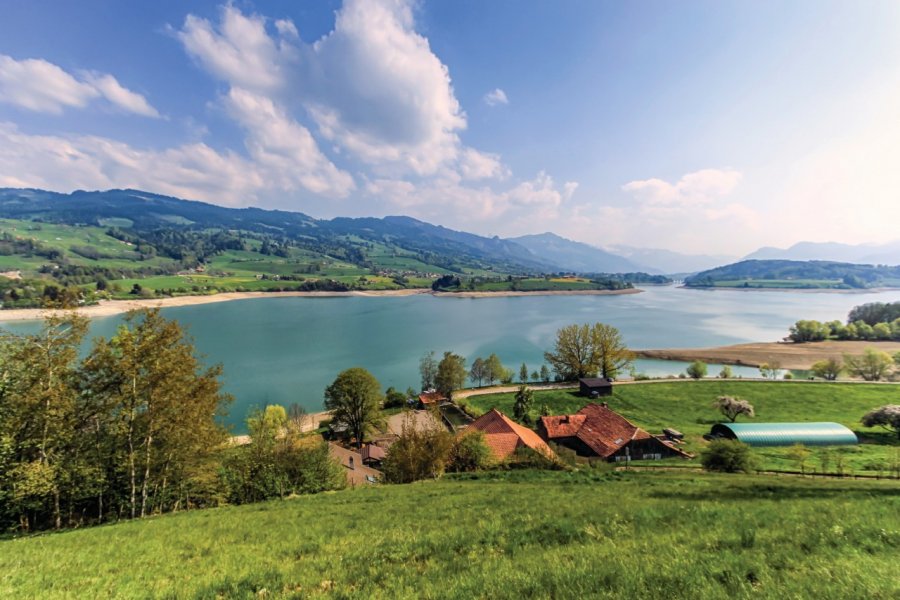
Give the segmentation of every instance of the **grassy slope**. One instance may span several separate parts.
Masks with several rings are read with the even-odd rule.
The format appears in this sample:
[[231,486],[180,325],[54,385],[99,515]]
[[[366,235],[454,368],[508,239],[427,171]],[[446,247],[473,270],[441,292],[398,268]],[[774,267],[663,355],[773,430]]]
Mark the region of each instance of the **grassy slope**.
[[403,486],[384,486],[247,506],[208,510],[78,531],[0,542],[0,595],[7,598],[120,597],[236,598],[329,596],[351,598],[510,598],[533,597],[598,598],[659,597],[682,598],[895,598],[900,591],[895,569],[900,556],[900,490],[895,483],[669,473],[607,473],[590,470],[578,473],[545,473],[526,471],[482,475],[478,480],[454,479]]
[[[702,435],[709,432],[712,423],[722,420],[710,405],[719,395],[730,395],[749,400],[756,410],[756,419],[739,418],[739,422],[753,421],[760,422],[829,421],[842,423],[856,432],[862,443],[853,447],[841,447],[848,469],[855,471],[871,470],[875,464],[900,460],[900,445],[895,436],[881,429],[863,428],[859,422],[862,415],[875,407],[887,404],[900,404],[900,386],[888,385],[812,382],[758,382],[731,380],[709,380],[703,381],[656,382],[615,386],[613,396],[602,400],[608,402],[611,408],[652,433],[660,433],[664,427],[672,427],[686,434],[686,450],[697,453],[703,446]],[[553,414],[564,414],[576,411],[589,401],[572,391],[552,390],[535,392],[534,411],[535,419],[542,404],[547,404]],[[473,412],[480,413],[495,407],[507,414],[513,414],[514,393],[469,397],[466,402]],[[759,448],[754,451],[763,461],[762,467],[777,469],[795,469],[796,465],[787,457],[788,448]],[[809,465],[820,469],[820,450],[814,449]]]

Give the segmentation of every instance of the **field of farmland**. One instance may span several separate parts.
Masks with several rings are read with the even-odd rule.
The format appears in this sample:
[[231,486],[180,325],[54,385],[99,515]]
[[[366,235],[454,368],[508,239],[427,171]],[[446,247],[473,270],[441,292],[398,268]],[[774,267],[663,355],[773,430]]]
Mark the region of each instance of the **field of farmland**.
[[757,598],[890,599],[900,594],[895,568],[900,557],[900,489],[895,482],[805,479],[799,477],[700,475],[586,469],[578,472],[509,471],[459,477],[402,486],[379,486],[246,506],[204,510],[132,522],[0,542],[0,597],[13,598],[127,597],[132,598],[524,598]]
[[[685,434],[685,449],[693,454],[704,448],[703,434],[708,433],[711,425],[724,419],[710,404],[719,396],[728,395],[746,399],[755,407],[755,419],[739,418],[738,422],[780,422],[831,421],[841,423],[855,432],[862,443],[856,446],[835,447],[828,450],[814,448],[805,469],[834,472],[842,461],[844,472],[883,474],[900,464],[900,443],[896,435],[880,428],[864,428],[860,423],[861,416],[873,408],[887,404],[900,404],[900,385],[858,383],[716,380],[701,381],[647,382],[614,385],[613,395],[599,400],[608,402],[610,407],[652,434],[659,434],[664,427],[672,427]],[[551,414],[567,414],[576,412],[589,401],[574,390],[535,391],[532,416],[536,420],[542,405],[546,405]],[[463,401],[472,413],[480,414],[494,407],[507,414],[513,414],[514,393],[471,396]],[[796,471],[797,465],[789,455],[790,448],[758,448],[753,450],[761,461],[760,468]]]

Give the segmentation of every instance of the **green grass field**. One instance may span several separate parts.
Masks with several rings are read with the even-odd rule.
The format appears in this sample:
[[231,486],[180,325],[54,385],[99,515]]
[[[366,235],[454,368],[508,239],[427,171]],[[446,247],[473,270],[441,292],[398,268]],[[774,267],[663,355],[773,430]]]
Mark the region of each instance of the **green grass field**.
[[[723,419],[710,405],[720,395],[736,396],[751,401],[757,414],[754,419],[739,418],[738,422],[834,421],[845,425],[856,433],[861,443],[856,446],[837,447],[831,450],[828,471],[835,471],[835,453],[843,456],[846,471],[874,474],[887,470],[890,465],[900,462],[900,444],[896,436],[880,428],[863,428],[859,419],[872,408],[888,404],[900,404],[900,386],[890,385],[849,383],[717,380],[702,381],[656,382],[616,385],[612,396],[599,400],[608,402],[611,408],[651,433],[659,434],[664,427],[672,427],[685,434],[686,450],[695,454],[705,446],[702,435],[709,432],[711,425]],[[576,412],[589,401],[577,394],[577,390],[535,391],[533,416],[536,420],[541,404],[546,404],[553,414],[566,414]],[[473,413],[480,414],[494,407],[509,415],[513,414],[514,393],[472,396],[464,401]],[[798,466],[788,456],[789,448],[757,448],[753,450],[761,460],[760,467],[766,469],[795,470]],[[807,468],[822,471],[822,449],[813,449]]]
[[900,595],[896,567],[900,558],[900,488],[893,482],[806,479],[796,477],[700,475],[584,469],[578,472],[509,471],[401,486],[380,486],[245,506],[207,510],[0,542],[0,596],[7,598],[433,598],[748,598],[891,599]]

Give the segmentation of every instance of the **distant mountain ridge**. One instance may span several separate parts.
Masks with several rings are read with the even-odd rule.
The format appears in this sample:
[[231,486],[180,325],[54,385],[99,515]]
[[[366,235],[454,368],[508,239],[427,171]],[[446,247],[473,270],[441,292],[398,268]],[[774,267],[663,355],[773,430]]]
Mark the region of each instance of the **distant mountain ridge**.
[[547,232],[542,234],[527,235],[513,238],[509,240],[526,248],[536,256],[560,265],[566,265],[568,270],[578,272],[611,273],[643,272],[661,273],[657,269],[638,264],[626,258],[587,244],[566,239],[553,233]]
[[883,244],[864,244],[854,245],[835,242],[799,242],[785,249],[772,247],[764,247],[744,257],[744,260],[814,260],[844,262],[860,264],[873,264],[900,265],[900,240]]

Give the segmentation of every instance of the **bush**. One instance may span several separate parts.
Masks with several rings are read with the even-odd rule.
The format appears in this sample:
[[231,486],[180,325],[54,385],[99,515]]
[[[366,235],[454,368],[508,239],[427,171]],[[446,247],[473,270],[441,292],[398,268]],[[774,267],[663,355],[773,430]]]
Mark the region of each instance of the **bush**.
[[486,443],[483,431],[474,430],[464,433],[455,439],[450,451],[447,470],[453,472],[463,472],[481,470],[488,468],[493,465],[494,461],[492,453]]
[[707,364],[701,361],[696,360],[687,367],[686,371],[687,375],[694,379],[701,379],[707,375]]
[[737,440],[720,440],[713,440],[701,454],[701,464],[705,470],[710,471],[733,473],[740,472],[751,472],[755,466],[755,459],[749,446]]

